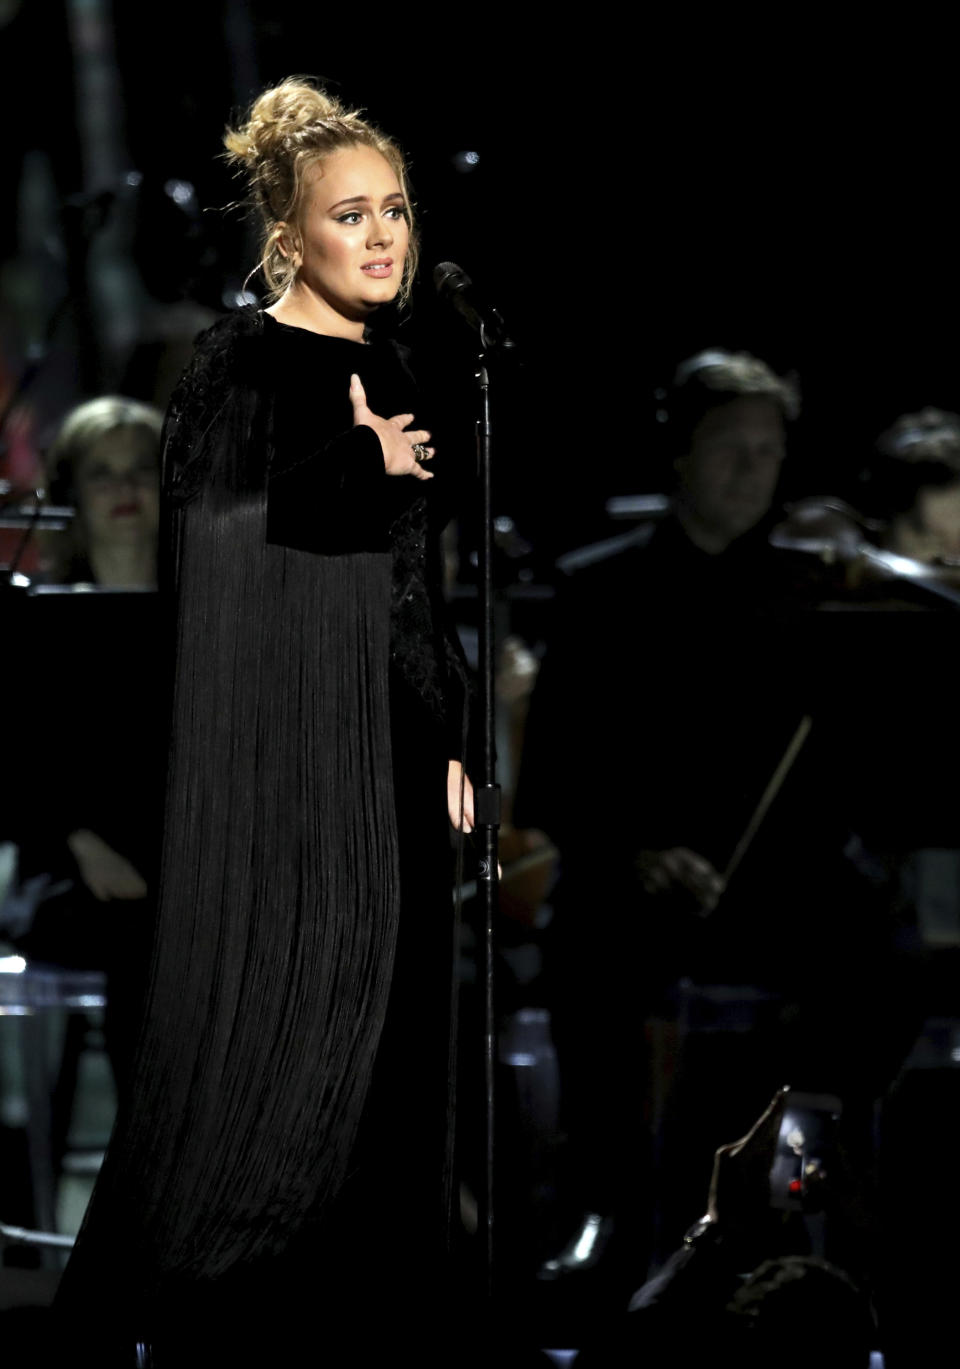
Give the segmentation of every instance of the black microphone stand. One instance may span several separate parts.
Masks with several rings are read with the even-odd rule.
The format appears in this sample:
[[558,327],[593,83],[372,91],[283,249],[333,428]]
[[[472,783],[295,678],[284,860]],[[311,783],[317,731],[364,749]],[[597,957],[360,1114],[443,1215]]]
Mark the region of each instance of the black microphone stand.
[[506,334],[500,315],[494,309],[480,327],[481,350],[476,363],[478,480],[480,495],[478,550],[479,646],[478,654],[480,711],[482,724],[481,769],[475,788],[475,826],[479,850],[478,895],[482,920],[483,1049],[484,1065],[484,1184],[478,1203],[487,1297],[492,1299],[495,1293],[495,1162],[497,1033],[495,995],[495,922],[499,905],[499,831],[501,820],[501,790],[496,778],[496,713],[495,692],[496,660],[494,544],[492,381],[501,365],[516,360],[516,346]]
[[516,349],[496,308],[476,304],[471,279],[453,262],[443,262],[434,269],[434,283],[440,296],[459,312],[466,323],[479,335],[481,347],[474,370],[477,388],[477,452],[480,501],[477,545],[479,618],[478,664],[481,726],[480,773],[474,776],[475,829],[479,858],[477,892],[482,918],[482,967],[478,965],[478,979],[483,989],[484,1126],[484,1175],[478,1199],[478,1231],[481,1236],[485,1291],[488,1299],[495,1297],[495,1233],[494,1229],[496,1097],[495,921],[499,903],[499,830],[501,819],[501,791],[496,779],[496,719],[495,696],[496,642],[495,626],[493,468],[493,434],[491,383],[499,365],[516,358]]
[[494,927],[499,898],[499,864],[498,859],[501,793],[496,777],[495,652],[493,542],[493,429],[492,425],[490,371],[486,335],[480,333],[484,350],[479,355],[476,372],[478,406],[477,425],[478,478],[480,494],[480,519],[478,545],[479,644],[479,692],[482,729],[481,771],[475,789],[475,823],[479,852],[478,893],[482,922],[483,1043],[485,1136],[483,1189],[479,1197],[479,1229],[482,1234],[485,1283],[488,1298],[494,1294],[494,1173],[496,1045]]

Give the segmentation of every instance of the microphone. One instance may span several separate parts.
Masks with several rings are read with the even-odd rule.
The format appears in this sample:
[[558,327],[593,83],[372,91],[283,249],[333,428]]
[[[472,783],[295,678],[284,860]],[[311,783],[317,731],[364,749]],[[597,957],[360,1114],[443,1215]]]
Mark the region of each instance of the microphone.
[[457,310],[468,326],[480,335],[484,349],[511,349],[516,346],[507,335],[504,322],[498,310],[480,296],[471,279],[461,267],[448,260],[435,266],[433,274],[434,284],[439,296]]

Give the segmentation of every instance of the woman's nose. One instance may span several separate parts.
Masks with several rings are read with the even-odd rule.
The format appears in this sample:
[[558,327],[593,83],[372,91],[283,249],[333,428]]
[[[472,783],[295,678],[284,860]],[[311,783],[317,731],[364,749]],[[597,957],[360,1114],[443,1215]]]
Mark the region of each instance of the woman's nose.
[[393,236],[389,220],[379,219],[374,221],[368,241],[368,247],[374,247],[378,246],[387,247],[392,244]]

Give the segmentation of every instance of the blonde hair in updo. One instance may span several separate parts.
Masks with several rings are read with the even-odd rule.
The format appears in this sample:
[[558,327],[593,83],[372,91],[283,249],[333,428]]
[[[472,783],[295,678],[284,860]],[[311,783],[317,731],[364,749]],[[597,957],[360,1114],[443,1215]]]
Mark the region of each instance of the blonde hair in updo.
[[224,139],[227,160],[245,174],[262,221],[261,259],[257,269],[262,269],[273,301],[280,297],[296,277],[297,268],[281,249],[282,223],[298,231],[307,171],[326,157],[342,149],[360,146],[372,147],[385,158],[397,176],[405,200],[410,231],[409,244],[399,294],[400,303],[407,303],[417,262],[418,249],[404,159],[398,147],[356,111],[349,109],[305,78],[291,77],[258,96],[241,127],[227,130]]

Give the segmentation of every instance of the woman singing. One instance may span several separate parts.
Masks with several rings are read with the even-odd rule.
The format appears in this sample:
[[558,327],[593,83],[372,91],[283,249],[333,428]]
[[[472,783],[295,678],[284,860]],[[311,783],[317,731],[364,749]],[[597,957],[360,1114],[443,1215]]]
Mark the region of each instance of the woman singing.
[[461,783],[466,685],[461,659],[444,627],[433,561],[435,523],[430,441],[404,350],[367,332],[377,309],[408,293],[417,255],[405,166],[395,144],[309,83],[289,79],[256,100],[245,125],[226,134],[227,156],[245,172],[264,225],[263,268],[274,303],[228,316],[205,333],[172,400],[165,427],[164,480],[171,523],[169,576],[176,595],[176,662],[161,896],[148,1005],[131,1097],[124,1107],[60,1296],[64,1311],[101,1325],[154,1344],[157,1364],[262,1362],[263,1344],[311,1343],[311,1364],[345,1363],[335,1348],[348,1333],[357,1358],[410,1325],[431,1326],[422,1298],[441,1293],[448,1226],[452,932],[448,821],[472,823],[469,782]]

